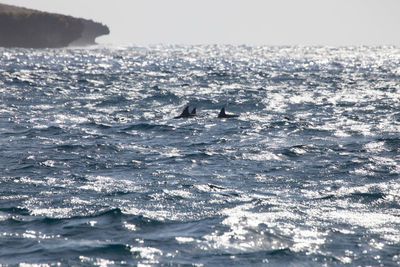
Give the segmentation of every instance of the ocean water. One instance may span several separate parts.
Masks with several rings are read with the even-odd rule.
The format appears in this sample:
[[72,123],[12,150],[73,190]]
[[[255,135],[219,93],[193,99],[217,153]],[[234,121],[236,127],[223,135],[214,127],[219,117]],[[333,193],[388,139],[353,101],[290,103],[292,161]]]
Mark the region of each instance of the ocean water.
[[[325,265],[394,266],[400,263],[400,47],[263,47],[234,46],[155,46],[151,47],[101,47],[86,49],[0,49],[0,265],[75,265],[121,266],[130,265],[155,266],[318,266]],[[173,119],[188,105],[197,109],[198,116],[191,119]],[[223,106],[229,113],[241,115],[233,119],[218,119],[217,114]]]

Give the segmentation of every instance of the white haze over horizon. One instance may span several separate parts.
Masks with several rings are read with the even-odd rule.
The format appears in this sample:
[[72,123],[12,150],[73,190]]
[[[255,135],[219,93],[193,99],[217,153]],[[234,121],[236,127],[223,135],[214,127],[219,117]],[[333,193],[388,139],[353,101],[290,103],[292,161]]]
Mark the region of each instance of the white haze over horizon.
[[0,3],[15,5],[45,11],[86,18],[108,25],[112,34],[98,39],[98,43],[122,45],[179,44],[235,44],[258,45],[330,45],[334,46],[353,45],[393,45],[400,46],[400,0],[201,0],[197,1],[191,0],[73,0],[66,1],[53,0],[0,0]]

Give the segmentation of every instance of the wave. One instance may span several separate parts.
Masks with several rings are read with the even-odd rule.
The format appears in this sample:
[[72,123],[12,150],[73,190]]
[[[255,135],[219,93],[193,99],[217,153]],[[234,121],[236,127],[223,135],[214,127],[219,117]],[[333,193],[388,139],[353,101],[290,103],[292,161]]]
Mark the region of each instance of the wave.
[[124,128],[122,128],[122,131],[128,131],[137,130],[146,131],[165,132],[170,132],[175,130],[175,128],[174,126],[158,124],[143,123],[140,123],[136,124],[130,125]]
[[[39,229],[45,229],[42,227],[60,227],[63,229],[59,233],[64,233],[67,235],[76,235],[82,233],[87,230],[91,229],[94,231],[101,230],[103,226],[107,228],[107,224],[114,224],[118,227],[122,225],[122,220],[124,220],[139,227],[145,226],[146,227],[157,227],[161,225],[165,225],[166,221],[161,221],[148,218],[141,215],[133,215],[128,213],[124,213],[120,208],[106,209],[102,211],[92,211],[87,214],[61,218],[43,217],[33,216],[31,211],[25,208],[12,207],[8,208],[1,208],[0,211],[6,215],[7,219],[3,223],[7,225],[7,227],[12,228],[21,225],[34,226]],[[96,225],[90,225],[90,221],[92,221],[97,219]]]
[[169,104],[178,104],[180,101],[180,97],[175,94],[172,92],[165,90],[161,89],[157,86],[155,86],[151,88],[154,92],[152,92],[151,96],[149,96],[143,99],[143,102],[146,103],[152,103],[152,101],[156,101],[165,102]]
[[[0,94],[2,100],[0,104],[0,171],[5,170],[0,180],[0,262],[52,265],[222,265],[354,265],[394,265],[398,262],[399,210],[399,116],[398,109],[399,47],[335,47],[158,46],[154,47],[104,48],[53,50],[2,49],[0,53]],[[190,120],[172,120],[186,105],[197,108],[198,117]],[[236,120],[219,120],[216,115],[224,105],[229,113],[241,114]]]
[[322,200],[330,200],[334,201],[339,200],[348,200],[352,202],[368,204],[374,203],[375,202],[384,201],[387,195],[381,192],[367,193],[355,192],[357,193],[353,193],[344,195],[337,195],[331,194],[327,196],[320,198]]
[[88,122],[84,123],[83,122],[82,126],[93,127],[103,130],[111,129],[112,127],[112,126],[97,122],[93,121]]
[[[80,152],[84,151],[87,152],[91,152],[100,150],[103,152],[120,152],[121,149],[116,145],[107,143],[103,143],[99,141],[95,141],[91,142],[87,142],[86,144],[67,144],[57,145],[53,147],[54,150],[60,152]],[[73,157],[75,158],[79,156],[85,158],[88,156],[86,155],[77,155]],[[67,159],[69,158],[65,158],[63,159]]]
[[24,208],[16,207],[0,207],[0,211],[10,215],[11,216],[15,215],[28,216],[30,214],[28,209]]
[[58,136],[67,133],[64,129],[58,126],[46,126],[48,127],[40,128],[31,128],[26,134],[27,137],[34,137],[41,136],[45,137],[52,136]]
[[122,95],[117,95],[119,96],[110,96],[103,100],[102,100],[96,104],[96,107],[100,107],[115,106],[121,106],[126,105],[129,103],[129,99]]

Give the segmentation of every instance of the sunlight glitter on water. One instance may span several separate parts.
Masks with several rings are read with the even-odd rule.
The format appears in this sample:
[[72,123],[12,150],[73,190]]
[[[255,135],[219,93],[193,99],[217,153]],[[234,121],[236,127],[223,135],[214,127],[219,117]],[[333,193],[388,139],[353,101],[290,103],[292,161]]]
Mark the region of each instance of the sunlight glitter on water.
[[[177,46],[49,50],[4,50],[1,55],[0,76],[0,132],[2,139],[0,168],[5,171],[0,183],[0,221],[8,243],[0,244],[12,254],[26,246],[46,264],[60,262],[51,255],[62,254],[66,265],[90,264],[97,265],[185,265],[265,265],[314,265],[345,264],[365,266],[397,264],[399,235],[399,141],[400,117],[398,111],[400,100],[398,81],[399,48],[344,47],[340,48],[316,47]],[[187,120],[173,120],[187,105],[197,108],[198,117]],[[240,118],[219,120],[217,115],[222,106]],[[31,257],[8,258],[9,264],[30,263]],[[53,245],[59,243],[62,251],[54,253]],[[61,241],[65,235],[69,242]]]

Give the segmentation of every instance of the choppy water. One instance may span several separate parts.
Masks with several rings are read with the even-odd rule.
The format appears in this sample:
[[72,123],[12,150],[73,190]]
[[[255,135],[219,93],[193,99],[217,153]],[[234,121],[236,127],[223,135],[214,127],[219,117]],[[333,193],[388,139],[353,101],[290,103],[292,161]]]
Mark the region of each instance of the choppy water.
[[[48,50],[0,49],[0,264],[127,265],[254,265],[378,265],[392,266],[400,263],[400,51],[397,47],[348,47],[338,48],[316,47],[176,46]],[[173,120],[187,104],[197,108],[198,117],[190,120]],[[241,114],[238,119],[217,119],[217,114],[223,105],[229,113]]]

